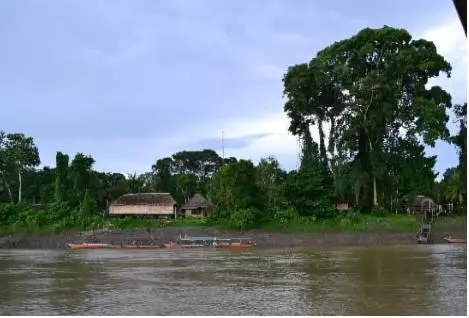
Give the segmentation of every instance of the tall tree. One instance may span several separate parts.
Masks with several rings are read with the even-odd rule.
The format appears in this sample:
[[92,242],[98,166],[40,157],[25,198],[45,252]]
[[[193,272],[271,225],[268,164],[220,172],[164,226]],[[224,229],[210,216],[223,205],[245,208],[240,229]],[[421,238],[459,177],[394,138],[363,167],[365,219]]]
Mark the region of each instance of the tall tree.
[[54,197],[56,202],[68,202],[70,198],[70,193],[71,189],[69,179],[69,156],[61,152],[57,152],[56,157],[55,182],[55,193]]
[[77,153],[72,161],[70,165],[70,176],[73,189],[73,198],[71,198],[74,204],[74,205],[78,205],[83,201],[86,190],[91,190],[92,167],[95,161],[91,156],[84,155],[83,153]]
[[455,112],[457,119],[459,123],[459,130],[458,135],[452,137],[452,141],[459,149],[459,161],[458,168],[459,172],[457,174],[459,177],[458,182],[460,190],[460,200],[464,208],[467,205],[463,203],[465,203],[467,199],[467,102],[462,105],[455,105]]
[[171,192],[171,178],[173,173],[172,168],[173,163],[172,158],[168,157],[163,158],[158,160],[152,167],[152,172],[156,175],[158,191],[163,192]]
[[286,173],[280,167],[278,160],[271,156],[266,158],[262,158],[256,168],[257,172],[257,182],[265,200],[265,210],[269,213],[269,217],[273,216],[275,212],[285,207],[285,203],[282,194],[282,185],[286,177]]
[[[437,53],[435,45],[431,42],[424,40],[413,40],[407,31],[386,26],[379,29],[365,29],[349,39],[337,42],[323,50],[310,62],[310,70],[320,78],[331,79],[334,84],[328,96],[336,100],[329,103],[343,106],[334,108],[335,114],[339,119],[335,125],[338,153],[348,152],[354,168],[361,180],[359,185],[360,204],[363,211],[368,211],[379,204],[379,181],[383,179],[385,170],[382,165],[383,154],[386,142],[404,129],[408,137],[417,136],[422,137],[424,143],[432,146],[438,138],[446,139],[449,135],[446,125],[448,118],[444,110],[451,107],[451,96],[439,87],[426,88],[429,79],[438,76],[441,72],[450,74],[451,67],[447,61]],[[309,123],[305,114],[315,113],[311,106],[303,100],[302,107],[307,107],[308,111],[299,111],[299,106],[289,107],[296,110],[288,113],[292,122]],[[315,80],[289,84],[289,91],[298,92],[308,91],[308,86],[316,91],[321,88]],[[304,95],[308,97],[307,101],[314,100],[309,93]],[[293,99],[287,95],[287,104]]]
[[7,179],[8,172],[8,168],[16,170],[15,171],[18,188],[18,202],[22,202],[22,178],[23,172],[27,169],[32,168],[40,164],[39,153],[32,137],[28,137],[21,133],[14,133],[1,136],[0,137],[0,160],[4,169],[2,172],[3,180],[10,192],[10,198],[13,199],[11,192],[10,184]]

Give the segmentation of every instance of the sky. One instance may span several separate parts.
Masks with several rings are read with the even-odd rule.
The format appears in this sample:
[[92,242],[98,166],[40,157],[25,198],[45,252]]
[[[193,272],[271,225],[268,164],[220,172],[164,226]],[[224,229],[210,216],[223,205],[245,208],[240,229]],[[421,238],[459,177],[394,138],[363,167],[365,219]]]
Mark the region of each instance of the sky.
[[[297,168],[299,151],[297,139],[288,133],[288,119],[283,111],[282,78],[288,66],[308,61],[321,49],[336,41],[348,38],[366,27],[376,28],[385,25],[407,29],[413,36],[434,41],[439,51],[453,66],[451,79],[440,77],[430,83],[443,86],[453,97],[453,103],[465,103],[467,89],[466,74],[467,52],[464,32],[451,0],[382,1],[366,0],[347,1],[339,0],[318,1],[304,0],[247,0],[229,1],[207,0],[114,0],[81,1],[77,0],[2,0],[0,5],[0,103],[3,109],[0,115],[0,131],[21,132],[34,137],[43,165],[55,165],[55,153],[61,151],[73,155],[80,151],[95,157],[97,170],[129,173],[149,171],[156,160],[182,150],[214,149],[222,155],[222,133],[225,155],[251,159],[255,162],[269,155],[274,155],[285,169]],[[428,155],[438,155],[436,170],[442,172],[449,167],[457,165],[457,152],[454,146],[439,142],[436,147],[427,149]],[[450,129],[456,134],[456,124],[450,124]]]

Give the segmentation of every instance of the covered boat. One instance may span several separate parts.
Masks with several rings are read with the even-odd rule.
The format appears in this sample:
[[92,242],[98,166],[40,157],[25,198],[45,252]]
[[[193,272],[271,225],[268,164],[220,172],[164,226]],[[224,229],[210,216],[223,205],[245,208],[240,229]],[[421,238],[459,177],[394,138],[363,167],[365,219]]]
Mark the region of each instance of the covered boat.
[[187,248],[204,247],[227,248],[250,248],[256,245],[253,241],[243,238],[231,238],[209,237],[200,237],[190,236],[184,235],[186,236],[179,236],[176,243],[172,242],[165,244],[165,247],[170,248]]

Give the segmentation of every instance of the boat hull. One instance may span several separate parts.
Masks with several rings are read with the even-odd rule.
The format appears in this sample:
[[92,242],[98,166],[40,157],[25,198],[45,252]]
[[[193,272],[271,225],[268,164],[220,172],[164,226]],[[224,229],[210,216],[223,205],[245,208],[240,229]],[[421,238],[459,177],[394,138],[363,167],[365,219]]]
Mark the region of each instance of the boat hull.
[[444,241],[445,239],[448,243],[459,244],[467,244],[467,240],[466,239],[456,238],[444,238]]
[[96,249],[109,248],[110,246],[109,244],[95,243],[69,243],[68,246],[72,249]]

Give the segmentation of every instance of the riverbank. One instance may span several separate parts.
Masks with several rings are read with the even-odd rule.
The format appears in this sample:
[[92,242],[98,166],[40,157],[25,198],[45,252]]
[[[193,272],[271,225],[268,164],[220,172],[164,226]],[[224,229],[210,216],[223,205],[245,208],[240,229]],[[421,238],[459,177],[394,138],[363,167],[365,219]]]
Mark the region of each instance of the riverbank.
[[[123,244],[130,245],[134,244],[145,245],[160,245],[174,240],[180,235],[234,237],[247,237],[257,242],[258,246],[263,247],[282,246],[280,247],[314,245],[380,245],[415,244],[415,235],[418,228],[406,230],[402,227],[398,229],[387,228],[381,224],[381,229],[376,226],[365,228],[311,228],[308,233],[306,226],[303,231],[296,227],[292,228],[284,227],[282,232],[278,230],[259,229],[244,231],[238,231],[205,226],[179,226],[157,227],[112,229],[108,230],[80,231],[70,231],[57,234],[13,234],[0,237],[0,248],[10,248],[33,249],[39,248],[50,249],[60,249],[67,248],[67,243],[74,242],[96,242],[117,245]],[[434,243],[446,243],[442,238],[448,235],[465,238],[467,234],[465,218],[452,218],[446,217],[435,221],[433,239]]]
[[191,227],[184,228],[168,227],[169,228],[138,229],[101,230],[73,233],[74,232],[48,235],[29,234],[25,235],[12,235],[0,238],[0,248],[10,248],[33,249],[37,248],[58,249],[67,248],[67,243],[74,242],[96,242],[116,245],[123,244],[160,245],[176,239],[179,235],[206,236],[235,237],[248,237],[257,242],[258,246],[268,247],[275,246],[293,246],[327,244],[340,245],[375,244],[408,244],[415,243],[415,233],[387,233],[383,234],[371,233],[330,233],[300,234],[270,233],[259,230],[255,230],[243,232],[228,230],[219,230],[211,228]]

